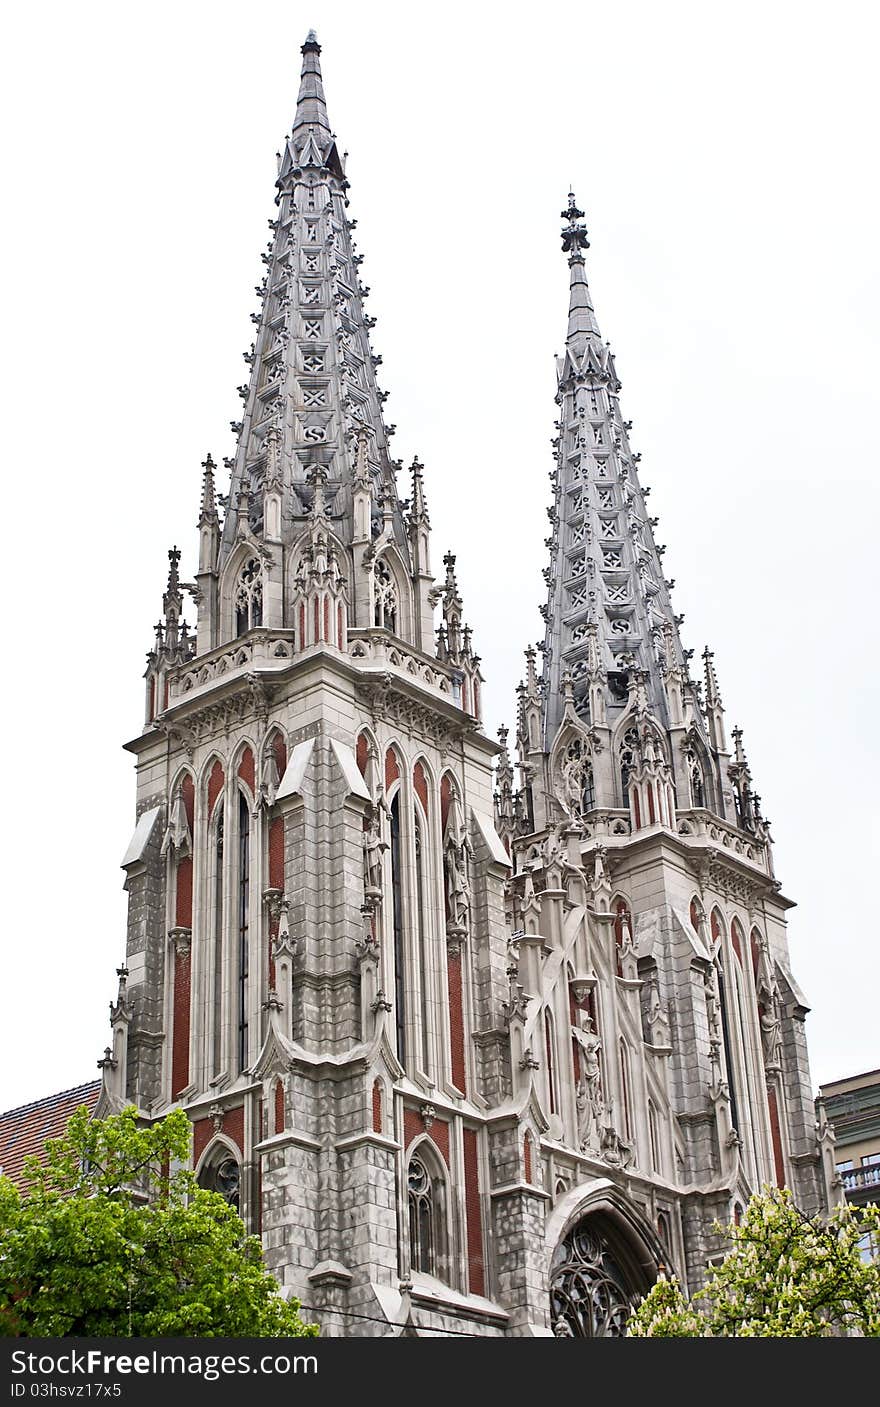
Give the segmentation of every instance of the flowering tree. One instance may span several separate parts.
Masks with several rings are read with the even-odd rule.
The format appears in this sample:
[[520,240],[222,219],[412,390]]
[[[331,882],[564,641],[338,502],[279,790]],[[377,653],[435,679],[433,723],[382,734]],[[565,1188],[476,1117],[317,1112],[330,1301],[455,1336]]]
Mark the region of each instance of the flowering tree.
[[880,1337],[880,1261],[876,1254],[880,1241],[880,1207],[857,1207],[847,1204],[835,1210],[828,1219],[807,1216],[798,1209],[788,1189],[764,1188],[750,1203],[741,1225],[726,1228],[732,1244],[721,1265],[713,1270],[704,1289],[688,1300],[676,1278],[658,1280],[628,1321],[629,1337],[822,1337],[846,1333],[869,1337]]
[[221,1195],[200,1188],[189,1170],[190,1123],[179,1109],[148,1128],[139,1127],[135,1108],[98,1121],[83,1106],[71,1117],[65,1136],[47,1141],[45,1166],[33,1157],[26,1161],[27,1192],[23,1194],[8,1178],[0,1177],[0,1336],[154,1336],[302,1337],[315,1335],[318,1329],[301,1321],[296,1301],[286,1301],[263,1263],[259,1239],[247,1235],[241,1219]]

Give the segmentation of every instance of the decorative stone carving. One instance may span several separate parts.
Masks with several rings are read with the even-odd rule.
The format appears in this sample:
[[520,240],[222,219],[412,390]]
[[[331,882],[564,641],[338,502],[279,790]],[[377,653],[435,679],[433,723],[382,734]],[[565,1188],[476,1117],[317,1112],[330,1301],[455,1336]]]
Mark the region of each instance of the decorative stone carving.
[[366,901],[378,904],[381,900],[383,891],[383,856],[389,846],[382,833],[382,814],[388,815],[388,810],[384,795],[380,792],[376,801],[371,804],[367,818],[367,824],[363,834],[364,870],[364,885]]

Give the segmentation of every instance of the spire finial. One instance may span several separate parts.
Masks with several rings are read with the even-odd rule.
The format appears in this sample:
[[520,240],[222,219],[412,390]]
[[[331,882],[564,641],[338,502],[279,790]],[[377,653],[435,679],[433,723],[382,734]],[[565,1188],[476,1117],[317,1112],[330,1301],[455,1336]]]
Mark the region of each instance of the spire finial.
[[590,337],[599,338],[600,334],[592,304],[584,266],[584,250],[589,247],[586,227],[582,222],[584,212],[577,205],[574,193],[569,191],[567,207],[561,212],[561,216],[567,223],[562,232],[562,248],[569,256],[570,278],[570,299],[567,338],[567,347],[578,357],[582,356]]
[[209,450],[206,460],[202,462],[203,474],[203,479],[201,503],[198,525],[200,528],[218,522],[214,476],[214,472],[216,467]]
[[294,135],[301,129],[318,129],[329,138],[331,133],[322,81],[320,62],[321,49],[314,30],[310,30],[301,51],[303,57],[300,87],[293,129]]

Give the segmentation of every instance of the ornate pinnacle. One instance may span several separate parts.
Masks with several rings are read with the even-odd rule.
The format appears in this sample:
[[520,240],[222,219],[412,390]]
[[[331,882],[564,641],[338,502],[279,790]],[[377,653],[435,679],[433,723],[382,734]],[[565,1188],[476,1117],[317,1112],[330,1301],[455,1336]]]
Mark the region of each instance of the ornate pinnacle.
[[200,513],[198,527],[217,524],[218,520],[214,476],[215,464],[209,451],[206,460],[202,462],[203,474],[203,481]]
[[[703,652],[706,698],[707,705],[721,707],[722,702],[714,665],[714,656],[707,646]],[[741,739],[741,730],[734,731],[734,737],[738,731]]]
[[569,253],[578,251],[589,247],[589,243],[586,226],[577,222],[583,219],[584,212],[578,208],[574,194],[569,191],[567,208],[561,212],[561,217],[569,222],[567,227],[562,230],[562,245],[564,252]]
[[423,479],[423,465],[416,455],[410,467],[412,478],[412,503],[410,515],[411,520],[415,522],[421,521],[427,524],[429,522],[426,498]]

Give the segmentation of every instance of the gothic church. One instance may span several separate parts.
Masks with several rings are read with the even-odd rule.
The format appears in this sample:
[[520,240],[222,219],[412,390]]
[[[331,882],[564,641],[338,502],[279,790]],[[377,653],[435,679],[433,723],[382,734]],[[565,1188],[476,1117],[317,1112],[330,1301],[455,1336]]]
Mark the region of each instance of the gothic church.
[[790,970],[785,898],[773,872],[770,840],[738,730],[729,739],[712,655],[704,652],[702,681],[692,679],[622,411],[613,357],[600,336],[585,272],[586,230],[572,195],[562,217],[571,293],[558,390],[544,640],[517,692],[515,755],[483,733],[480,670],[449,553],[435,578],[423,465],[412,462],[405,500],[399,497],[361,283],[343,159],[328,120],[316,36],[307,36],[294,124],[284,147],[234,456],[227,498],[219,495],[211,456],[203,464],[196,581],[181,582],[175,547],[146,677],[144,729],[127,747],[137,761],[137,824],[124,860],[130,919],[97,1113],[134,1103],[149,1120],[179,1105],[192,1119],[195,1172],[237,1206],[279,1280],[329,1336],[620,1336],[631,1305],[665,1267],[694,1290],[723,1246],[712,1223],[734,1220],[762,1182],[788,1184],[809,1212],[830,1202],[831,1133],[816,1129],[804,1031],[805,1001]]

